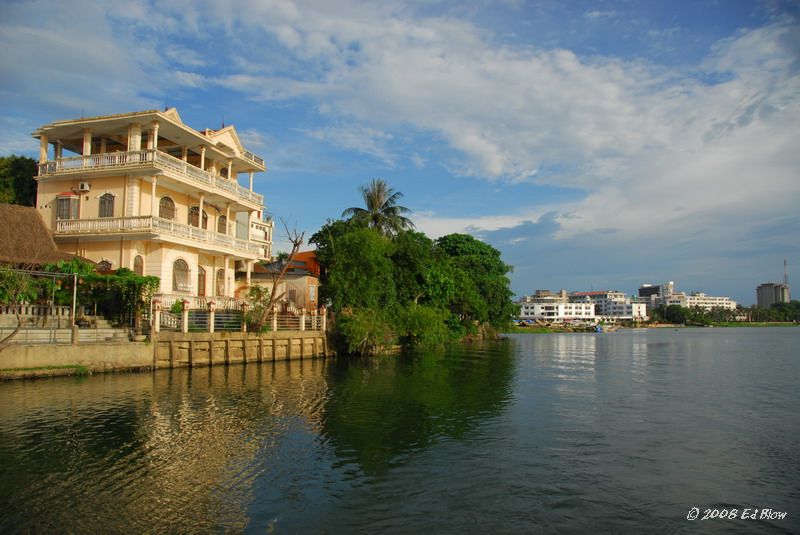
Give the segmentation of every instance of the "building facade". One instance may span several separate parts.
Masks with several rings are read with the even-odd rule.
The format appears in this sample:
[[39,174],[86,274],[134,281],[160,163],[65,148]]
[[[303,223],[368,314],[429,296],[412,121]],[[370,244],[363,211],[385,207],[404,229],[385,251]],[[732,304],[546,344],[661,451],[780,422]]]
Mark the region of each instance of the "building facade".
[[595,305],[595,315],[599,318],[606,320],[626,320],[643,321],[648,320],[646,304],[642,302],[635,301],[622,292],[611,290],[603,291],[575,292],[570,294],[570,300],[576,301],[588,299]]
[[782,303],[788,303],[791,299],[790,289],[787,283],[763,283],[756,288],[757,306],[760,308],[770,308],[773,304]]
[[[188,298],[191,306],[203,306],[212,296],[221,307],[233,301],[235,267],[238,262],[249,278],[254,262],[271,258],[272,222],[264,216],[264,198],[253,190],[254,173],[266,171],[264,160],[244,148],[233,126],[197,131],[185,125],[175,109],[148,111],[61,121],[42,126],[32,135],[40,141],[37,208],[53,234],[54,240],[60,250],[87,258],[111,269],[126,267],[140,274],[160,277],[160,296],[165,305]],[[242,175],[248,186],[238,183]]]
[[546,290],[537,290],[533,296],[524,296],[518,303],[520,307],[519,319],[524,320],[542,321],[550,323],[558,323],[579,321],[595,322],[595,306],[589,299],[576,301],[571,300],[564,289],[557,293]]

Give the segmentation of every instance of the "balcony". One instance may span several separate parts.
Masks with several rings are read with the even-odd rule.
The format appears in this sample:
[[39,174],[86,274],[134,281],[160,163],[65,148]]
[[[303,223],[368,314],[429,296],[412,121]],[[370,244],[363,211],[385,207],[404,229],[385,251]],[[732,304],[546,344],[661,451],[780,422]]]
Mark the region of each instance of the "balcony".
[[212,249],[226,254],[231,253],[260,258],[264,255],[262,245],[204,229],[183,224],[163,218],[150,216],[67,220],[60,220],[56,221],[55,237],[68,237],[137,234],[149,234],[155,236],[166,236],[188,241],[198,248]]
[[134,151],[107,153],[56,159],[39,164],[39,176],[86,173],[87,171],[106,170],[128,171],[138,169],[150,169],[155,168],[188,184],[251,204],[255,204],[260,209],[263,205],[263,196],[239,185],[235,180],[231,180],[215,175],[163,152],[156,150]]

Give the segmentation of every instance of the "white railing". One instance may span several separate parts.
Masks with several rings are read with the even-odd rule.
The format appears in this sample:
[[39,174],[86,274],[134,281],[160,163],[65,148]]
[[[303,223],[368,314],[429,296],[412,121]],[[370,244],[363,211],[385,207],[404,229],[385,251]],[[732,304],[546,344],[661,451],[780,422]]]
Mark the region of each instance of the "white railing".
[[162,311],[169,311],[175,303],[181,303],[188,300],[187,309],[194,310],[199,309],[206,310],[210,301],[214,301],[216,310],[240,310],[245,302],[244,300],[221,296],[201,296],[174,294],[156,294],[152,299],[160,301],[161,305]]
[[57,220],[55,234],[60,235],[147,232],[164,234],[208,244],[218,245],[257,255],[261,255],[261,244],[238,239],[211,231],[162,218],[149,216],[136,216],[132,217],[87,219],[69,220]]
[[147,150],[107,153],[56,159],[39,164],[39,176],[55,174],[62,172],[80,172],[88,170],[134,166],[146,163],[155,164],[165,169],[174,171],[195,182],[221,190],[257,204],[263,207],[263,196],[239,185],[235,180],[231,180],[215,175],[161,151]]

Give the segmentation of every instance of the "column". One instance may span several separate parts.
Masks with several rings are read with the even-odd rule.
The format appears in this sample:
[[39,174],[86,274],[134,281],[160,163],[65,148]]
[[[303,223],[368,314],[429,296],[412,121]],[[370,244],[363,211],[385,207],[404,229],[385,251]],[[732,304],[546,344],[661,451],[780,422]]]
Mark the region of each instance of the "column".
[[160,300],[153,300],[153,315],[152,319],[151,328],[152,332],[158,334],[160,330],[161,305]]
[[253,189],[254,171],[250,169],[249,174],[249,189],[252,193]]
[[229,274],[229,263],[230,256],[225,254],[224,259],[224,282],[223,286],[224,286],[223,292],[225,296],[229,296],[229,284],[228,280]]
[[137,151],[141,150],[141,124],[135,123],[129,124],[128,145],[128,151]]
[[200,166],[199,164],[200,169],[206,170],[205,169],[205,158],[206,148],[203,144],[200,148]]
[[56,160],[62,158],[62,154],[63,146],[60,140],[55,142],[55,154],[54,156]]
[[199,197],[199,207],[198,222],[197,226],[198,228],[202,228],[203,221],[204,199],[204,192],[200,192]]
[[40,144],[39,163],[43,163],[47,162],[48,158],[48,138],[44,133],[40,137]]
[[247,264],[246,277],[246,284],[248,289],[251,283],[251,274],[253,266],[253,262],[252,260],[248,260],[246,264]]
[[156,150],[158,149],[158,136],[159,124],[157,121],[153,121],[152,124],[151,133],[148,140],[148,148]]
[[210,300],[208,303],[208,332],[213,333],[215,326],[215,312],[216,306],[214,300]]
[[151,208],[150,215],[154,217],[158,215],[157,208],[156,185],[157,187],[157,176],[153,176],[152,182],[151,193]]
[[189,320],[189,299],[183,299],[182,304],[183,302],[182,315],[181,328],[181,332],[186,333],[188,332]]
[[186,162],[188,158],[188,147],[186,146],[182,146],[181,149],[181,157],[182,161]]
[[226,204],[226,230],[225,234],[229,236],[231,227],[232,227],[230,217],[230,204]]
[[228,178],[229,180],[233,180],[234,178],[232,174],[232,159],[228,159],[227,164],[227,172]]
[[103,135],[100,138],[100,147],[99,152],[104,155],[107,151],[107,136]]
[[91,150],[92,136],[91,138],[92,130],[89,128],[83,128],[83,142],[82,155],[84,156],[91,155]]

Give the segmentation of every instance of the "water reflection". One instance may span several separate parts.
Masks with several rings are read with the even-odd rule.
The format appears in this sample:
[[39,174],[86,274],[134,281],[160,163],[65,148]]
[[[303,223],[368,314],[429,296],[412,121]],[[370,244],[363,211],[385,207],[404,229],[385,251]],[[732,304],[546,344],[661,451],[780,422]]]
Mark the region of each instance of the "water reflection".
[[420,354],[368,361],[315,361],[163,371],[152,374],[110,375],[0,385],[0,532],[92,532],[98,525],[111,532],[193,532],[220,529],[233,531],[275,529],[282,525],[303,526],[303,510],[320,510],[344,488],[366,483],[443,437],[458,437],[484,415],[500,410],[508,394],[512,354],[506,349],[493,359],[477,350],[468,358],[451,354]]

